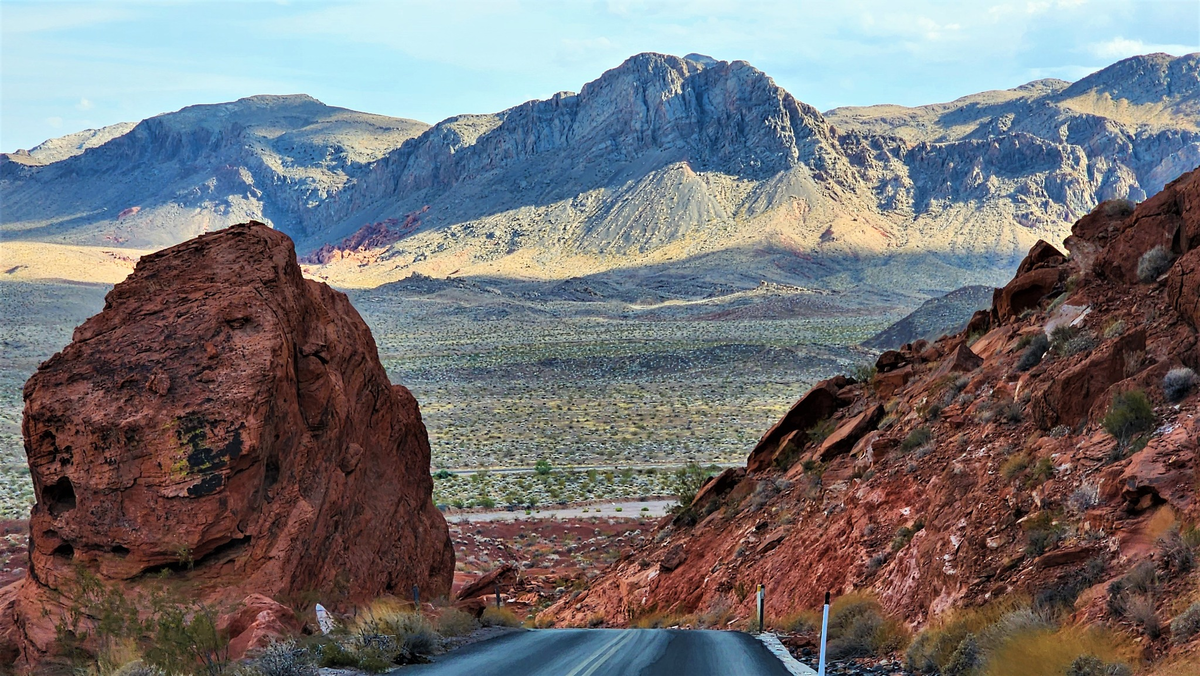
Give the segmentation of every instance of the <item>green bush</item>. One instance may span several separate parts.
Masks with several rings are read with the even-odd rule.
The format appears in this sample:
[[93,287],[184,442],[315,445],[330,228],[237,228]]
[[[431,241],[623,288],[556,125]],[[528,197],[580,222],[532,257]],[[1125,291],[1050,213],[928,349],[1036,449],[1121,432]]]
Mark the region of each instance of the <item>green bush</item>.
[[1122,449],[1127,448],[1135,438],[1153,429],[1156,421],[1153,409],[1145,393],[1140,390],[1131,390],[1114,396],[1107,413],[1102,422],[1104,429],[1115,438]]
[[836,430],[837,426],[833,419],[826,418],[818,422],[811,428],[807,432],[808,439],[815,444],[819,444],[827,438]]
[[922,426],[911,431],[901,443],[901,449],[906,452],[914,450],[928,443],[932,440],[932,430],[928,427]]

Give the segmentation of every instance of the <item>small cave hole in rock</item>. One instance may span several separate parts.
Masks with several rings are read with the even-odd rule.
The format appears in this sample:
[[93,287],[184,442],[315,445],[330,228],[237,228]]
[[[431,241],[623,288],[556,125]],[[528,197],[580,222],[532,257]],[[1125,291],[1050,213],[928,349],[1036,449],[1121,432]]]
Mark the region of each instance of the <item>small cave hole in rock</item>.
[[76,498],[71,481],[65,476],[58,479],[55,483],[45,487],[42,492],[42,500],[47,504],[51,517],[57,517],[75,508],[76,504]]
[[74,550],[72,546],[68,543],[63,543],[53,550],[52,555],[57,558],[69,560],[73,558]]
[[114,545],[110,550],[110,552],[118,556],[123,557],[127,556],[130,552],[129,548],[119,545]]

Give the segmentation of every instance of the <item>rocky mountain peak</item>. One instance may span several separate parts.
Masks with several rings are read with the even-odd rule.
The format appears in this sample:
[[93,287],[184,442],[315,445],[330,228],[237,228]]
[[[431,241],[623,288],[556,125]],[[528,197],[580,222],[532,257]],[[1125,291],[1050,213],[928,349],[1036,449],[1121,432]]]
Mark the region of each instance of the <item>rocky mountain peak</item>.
[[1158,104],[1166,102],[1176,103],[1200,99],[1200,52],[1177,57],[1163,53],[1155,53],[1127,58],[1081,79],[1062,92],[1062,98],[1067,99],[1086,94],[1105,94],[1114,99],[1123,99],[1134,104]]

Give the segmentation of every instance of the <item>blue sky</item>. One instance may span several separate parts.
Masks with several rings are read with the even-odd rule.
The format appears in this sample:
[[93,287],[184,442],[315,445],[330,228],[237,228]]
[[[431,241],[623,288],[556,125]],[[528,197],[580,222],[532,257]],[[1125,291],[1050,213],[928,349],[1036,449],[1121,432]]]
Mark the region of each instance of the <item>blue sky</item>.
[[580,86],[637,52],[705,53],[724,60],[744,59],[764,71],[796,97],[819,108],[878,103],[921,104],[948,100],[981,90],[1010,87],[1045,76],[1073,80],[1129,55],[1159,51],[1177,54],[1200,51],[1200,0],[1151,0],[1118,2],[1085,0],[830,1],[630,0],[571,1],[487,0],[399,0],[391,2],[217,2],[65,2],[0,0],[0,151],[27,148],[47,138],[122,121],[134,121],[192,104],[218,102],[261,93],[308,93],[331,105],[434,122],[454,114],[490,112]]

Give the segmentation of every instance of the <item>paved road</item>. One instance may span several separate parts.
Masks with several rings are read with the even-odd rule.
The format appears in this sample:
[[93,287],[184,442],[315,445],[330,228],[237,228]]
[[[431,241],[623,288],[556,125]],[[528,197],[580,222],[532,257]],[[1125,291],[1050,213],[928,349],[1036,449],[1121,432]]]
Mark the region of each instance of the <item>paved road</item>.
[[779,676],[790,676],[788,670],[754,637],[738,632],[658,629],[550,629],[518,632],[468,646],[438,658],[431,664],[406,667],[392,673],[396,676]]

